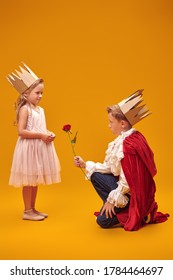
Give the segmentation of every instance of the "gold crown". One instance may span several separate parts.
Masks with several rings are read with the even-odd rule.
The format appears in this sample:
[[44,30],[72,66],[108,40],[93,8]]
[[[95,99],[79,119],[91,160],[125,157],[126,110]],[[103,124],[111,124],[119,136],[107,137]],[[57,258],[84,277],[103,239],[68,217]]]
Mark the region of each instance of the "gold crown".
[[7,76],[7,80],[12,84],[17,91],[21,94],[31,86],[35,81],[39,79],[26,64],[23,63],[24,67],[19,66],[21,72],[15,70],[17,74],[13,73],[13,72]]
[[142,94],[143,90],[144,89],[139,90],[134,93],[127,98],[118,103],[119,106],[122,112],[125,116],[131,125],[133,125],[140,121],[142,119],[151,114],[145,104],[140,106],[137,106],[143,101],[142,97],[143,93]]

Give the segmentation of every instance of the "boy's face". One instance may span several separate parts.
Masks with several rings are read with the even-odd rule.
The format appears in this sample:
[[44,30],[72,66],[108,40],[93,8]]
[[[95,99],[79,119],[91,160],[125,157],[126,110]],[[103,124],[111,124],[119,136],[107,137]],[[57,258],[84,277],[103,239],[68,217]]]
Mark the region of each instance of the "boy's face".
[[121,133],[121,132],[126,131],[129,129],[126,121],[122,120],[118,120],[114,118],[116,117],[113,117],[111,113],[108,114],[109,121],[109,125],[108,125],[110,129],[113,133],[113,134],[118,135],[122,134]]

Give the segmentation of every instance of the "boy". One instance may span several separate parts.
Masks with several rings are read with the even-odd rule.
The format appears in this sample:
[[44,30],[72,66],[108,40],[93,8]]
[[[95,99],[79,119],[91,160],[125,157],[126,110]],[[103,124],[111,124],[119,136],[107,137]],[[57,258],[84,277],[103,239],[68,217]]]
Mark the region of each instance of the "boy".
[[90,161],[85,162],[82,158],[78,156],[74,158],[74,162],[75,166],[85,168],[88,176],[98,194],[103,201],[103,206],[100,212],[97,216],[97,222],[101,227],[106,228],[114,227],[120,223],[127,231],[137,230],[145,224],[150,223],[164,222],[169,215],[157,212],[157,204],[154,198],[156,189],[153,178],[157,172],[154,160],[154,156],[144,136],[134,128],[132,126],[139,121],[150,114],[145,105],[138,106],[142,101],[142,90],[139,90],[116,105],[111,106],[107,108],[109,119],[109,127],[115,135],[119,135],[114,141],[109,144],[103,164]]

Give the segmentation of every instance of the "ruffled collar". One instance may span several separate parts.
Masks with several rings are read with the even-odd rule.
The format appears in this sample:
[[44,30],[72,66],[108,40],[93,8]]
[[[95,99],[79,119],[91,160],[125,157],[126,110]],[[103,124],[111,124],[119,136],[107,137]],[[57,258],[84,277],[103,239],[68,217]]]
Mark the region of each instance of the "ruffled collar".
[[135,131],[137,130],[135,128],[131,128],[130,130],[123,132],[120,133],[122,134],[118,136],[114,141],[118,140],[118,138],[121,138],[123,140],[128,136],[130,135]]
[[105,157],[106,162],[110,162],[110,164],[112,164],[116,166],[118,166],[121,160],[124,156],[123,149],[123,142],[125,138],[129,136],[134,132],[137,130],[133,128],[130,129],[130,130],[123,132],[113,141],[109,144],[108,149],[106,153],[106,159]]
[[123,149],[123,143],[124,139],[130,135],[135,131],[137,131],[133,128],[130,129],[130,130],[123,132],[121,132],[121,136],[120,134],[113,142],[114,142],[114,155],[117,155],[117,159],[120,161],[124,156]]

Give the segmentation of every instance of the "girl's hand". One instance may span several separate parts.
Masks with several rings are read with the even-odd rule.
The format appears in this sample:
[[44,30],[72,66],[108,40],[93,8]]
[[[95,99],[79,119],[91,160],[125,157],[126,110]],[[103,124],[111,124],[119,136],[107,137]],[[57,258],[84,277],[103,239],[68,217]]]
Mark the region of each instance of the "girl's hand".
[[56,136],[53,132],[49,131],[47,131],[47,134],[51,137],[49,138],[53,140],[52,141],[54,140]]
[[51,141],[53,141],[54,140],[56,136],[53,132],[49,132],[49,136]]
[[55,139],[55,134],[51,133],[53,134],[41,134],[41,140],[47,144],[51,142]]
[[74,164],[76,167],[85,168],[86,166],[86,164],[84,160],[79,156],[75,156],[74,159]]

